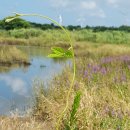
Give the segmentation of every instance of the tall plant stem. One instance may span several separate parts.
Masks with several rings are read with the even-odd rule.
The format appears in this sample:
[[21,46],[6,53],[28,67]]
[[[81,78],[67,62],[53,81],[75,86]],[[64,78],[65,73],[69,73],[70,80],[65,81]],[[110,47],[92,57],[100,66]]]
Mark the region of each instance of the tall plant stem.
[[72,54],[73,68],[73,74],[72,81],[70,85],[70,87],[67,94],[66,103],[65,107],[62,112],[58,118],[59,118],[56,124],[56,130],[59,130],[60,125],[65,112],[67,111],[69,104],[69,98],[73,88],[74,84],[75,77],[76,73],[76,67],[75,60],[75,56],[74,52],[73,43],[70,36],[69,32],[62,26],[56,21],[51,18],[47,16],[36,14],[20,14],[16,13],[16,17],[15,15],[12,19],[9,20],[9,19],[6,20],[11,21],[17,18],[24,16],[34,16],[49,20],[50,21],[52,22],[61,28],[65,33],[69,41],[70,46],[69,50],[70,48],[72,50]]

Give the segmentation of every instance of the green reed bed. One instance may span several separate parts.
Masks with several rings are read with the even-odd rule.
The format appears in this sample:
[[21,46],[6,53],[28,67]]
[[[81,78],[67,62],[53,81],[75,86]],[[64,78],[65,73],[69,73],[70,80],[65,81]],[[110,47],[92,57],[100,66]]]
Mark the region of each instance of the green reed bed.
[[39,46],[50,46],[55,45],[64,46],[68,46],[68,40],[62,30],[48,30],[44,31],[40,29],[35,29],[31,28],[33,29],[17,29],[8,31],[4,31],[7,33],[5,34],[1,34],[0,32],[0,44],[17,45],[22,45]]
[[[5,43],[10,45],[14,44],[15,45],[24,45],[41,46],[45,46],[58,45],[63,46],[67,44],[68,42],[67,38],[63,32],[63,31],[59,29],[45,30],[33,28],[29,28],[31,29],[16,29],[7,31],[3,30],[0,30],[0,42],[1,44]],[[81,46],[82,42],[98,43],[107,44],[105,43],[118,44],[124,44],[129,45],[130,43],[130,34],[129,32],[119,31],[109,31],[99,32],[95,32],[92,30],[88,29],[84,29],[82,30],[77,30],[69,31],[71,37],[76,44],[77,42],[79,46],[80,44]]]

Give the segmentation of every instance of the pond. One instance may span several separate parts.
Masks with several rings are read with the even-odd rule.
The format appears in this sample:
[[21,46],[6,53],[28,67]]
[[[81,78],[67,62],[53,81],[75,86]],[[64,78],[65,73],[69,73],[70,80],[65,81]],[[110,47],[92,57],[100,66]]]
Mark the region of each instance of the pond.
[[70,60],[61,60],[48,58],[47,55],[48,55],[50,50],[49,48],[31,47],[17,47],[29,55],[29,60],[30,58],[31,65],[26,67],[24,66],[17,66],[17,65],[9,67],[7,66],[0,66],[0,115],[9,115],[12,113],[16,112],[16,110],[19,111],[19,114],[23,114],[30,106],[31,108],[32,103],[31,98],[32,100],[33,86],[34,81],[40,80],[44,82],[45,84],[49,82],[53,77],[55,74],[59,73],[63,70],[64,66],[70,64]]

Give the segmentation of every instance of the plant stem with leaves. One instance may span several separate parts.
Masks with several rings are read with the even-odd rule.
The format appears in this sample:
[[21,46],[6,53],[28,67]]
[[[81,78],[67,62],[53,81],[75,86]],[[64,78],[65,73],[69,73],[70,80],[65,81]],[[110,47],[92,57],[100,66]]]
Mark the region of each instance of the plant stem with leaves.
[[69,41],[70,47],[69,46],[68,50],[64,50],[63,48],[59,48],[59,47],[52,48],[52,54],[48,55],[48,57],[55,58],[64,58],[62,57],[68,58],[72,58],[73,62],[73,76],[72,81],[70,85],[70,87],[68,91],[66,101],[66,105],[60,116],[59,115],[58,120],[56,126],[56,130],[59,130],[60,125],[65,112],[67,111],[69,104],[69,98],[74,85],[75,76],[76,70],[75,60],[74,51],[73,44],[70,36],[67,30],[59,24],[59,23],[47,16],[36,14],[21,14],[15,13],[16,15],[10,18],[6,19],[6,22],[10,22],[15,19],[23,16],[33,16],[40,17],[44,19],[46,19],[52,22],[61,28],[65,33]]

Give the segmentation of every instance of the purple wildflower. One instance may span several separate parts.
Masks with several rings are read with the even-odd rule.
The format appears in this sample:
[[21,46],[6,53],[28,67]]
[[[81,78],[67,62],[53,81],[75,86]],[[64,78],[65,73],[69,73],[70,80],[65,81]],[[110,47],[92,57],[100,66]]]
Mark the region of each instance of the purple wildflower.
[[107,58],[102,58],[101,61],[102,64],[105,64],[113,62],[115,59],[112,57],[105,57]]
[[92,71],[93,73],[97,73],[100,69],[100,66],[99,65],[95,65],[94,67],[93,65]]
[[102,58],[101,61],[102,64],[105,64],[113,62],[119,61],[127,63],[130,62],[130,56],[128,55],[124,55],[126,56],[122,56],[108,57]]
[[90,64],[87,65],[89,69],[90,68],[93,66]]
[[102,75],[105,75],[107,72],[106,68],[104,66],[103,69],[102,67],[100,71]]

